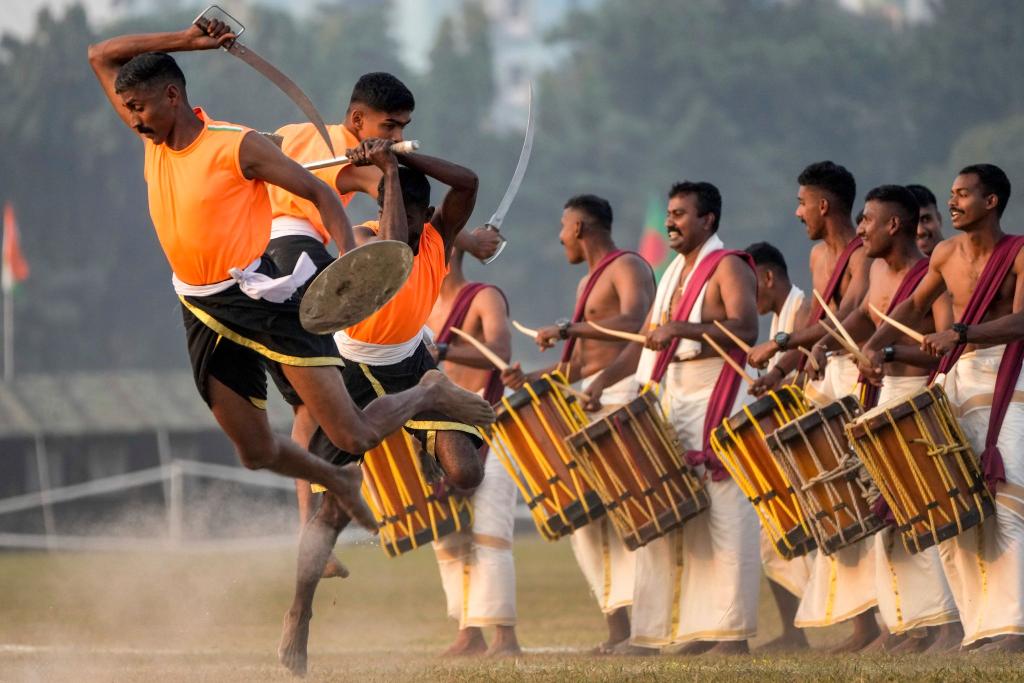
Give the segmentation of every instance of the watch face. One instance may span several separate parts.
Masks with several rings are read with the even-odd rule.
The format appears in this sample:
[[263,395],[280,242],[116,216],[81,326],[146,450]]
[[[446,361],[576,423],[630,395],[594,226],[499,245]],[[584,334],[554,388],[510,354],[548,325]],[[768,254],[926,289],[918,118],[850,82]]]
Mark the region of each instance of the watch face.
[[788,343],[790,338],[789,334],[785,332],[780,332],[775,335],[774,340],[777,345],[781,347],[785,347]]

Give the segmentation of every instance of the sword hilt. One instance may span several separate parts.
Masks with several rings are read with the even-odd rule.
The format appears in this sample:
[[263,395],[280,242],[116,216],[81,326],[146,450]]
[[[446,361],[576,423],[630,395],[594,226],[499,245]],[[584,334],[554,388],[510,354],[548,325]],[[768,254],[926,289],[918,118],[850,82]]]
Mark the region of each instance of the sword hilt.
[[[501,254],[509,242],[506,238],[502,237],[501,241],[496,249],[495,253],[486,259],[480,259],[481,263],[485,265],[488,265],[497,259]],[[499,232],[499,228],[487,222],[483,227],[488,230],[495,232]]]
[[235,36],[234,40],[224,45],[224,49],[228,49],[232,43],[236,41],[245,32],[245,27],[241,22],[218,5],[212,4],[205,9],[193,20],[192,24],[196,25],[205,30],[210,21],[214,19],[220,20],[232,27],[237,26],[238,30],[231,31]]

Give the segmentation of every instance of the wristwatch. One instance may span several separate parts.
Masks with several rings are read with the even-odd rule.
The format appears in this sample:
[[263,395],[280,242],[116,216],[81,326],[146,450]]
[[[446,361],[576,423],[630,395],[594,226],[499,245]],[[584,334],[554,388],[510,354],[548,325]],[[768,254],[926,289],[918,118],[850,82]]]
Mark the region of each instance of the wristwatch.
[[571,324],[571,320],[567,318],[560,318],[554,322],[558,329],[559,339],[565,340],[569,338],[569,328]]
[[952,330],[958,333],[958,343],[963,345],[968,343],[967,337],[968,325],[959,322],[952,325]]
[[895,346],[890,345],[883,348],[882,353],[884,363],[890,363],[894,361],[895,355]]
[[777,333],[774,337],[773,340],[781,351],[786,351],[790,341],[791,336],[790,333],[782,331]]
[[435,344],[437,351],[437,362],[441,362],[445,360],[449,349],[449,343],[440,342]]

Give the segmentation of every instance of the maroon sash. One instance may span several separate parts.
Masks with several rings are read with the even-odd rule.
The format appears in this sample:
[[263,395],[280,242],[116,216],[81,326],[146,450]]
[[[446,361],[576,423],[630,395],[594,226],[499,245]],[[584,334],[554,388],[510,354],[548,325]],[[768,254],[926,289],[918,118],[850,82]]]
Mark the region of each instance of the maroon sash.
[[[473,300],[478,293],[488,288],[493,288],[505,298],[506,307],[508,307],[508,301],[501,289],[492,284],[482,283],[468,283],[461,288],[457,294],[451,310],[436,339],[437,343],[450,343],[454,335],[450,328],[455,327],[461,328],[470,309]],[[504,387],[500,377],[500,371],[495,368],[490,372],[483,398],[493,405],[500,401],[504,392]]]
[[[826,303],[831,302],[838,293],[840,284],[853,253],[863,244],[862,238],[856,237],[849,242],[841,253],[831,276],[825,287],[825,291],[821,293],[823,299]],[[809,318],[806,322],[806,326],[811,326],[819,322],[826,313],[816,299],[811,310]],[[806,356],[802,355],[797,367],[797,373],[803,372],[807,360]]]
[[[728,416],[735,402],[741,380],[740,376],[726,363],[717,379],[710,398],[703,427],[701,449],[686,452],[685,457],[691,466],[704,465],[710,473],[713,481],[721,481],[730,478],[727,471],[709,446],[711,432]],[[753,271],[754,263],[750,255],[742,251],[720,249],[708,254],[696,267],[672,317],[672,321],[687,321],[701,291],[720,263],[726,257],[732,255],[740,257]],[[679,345],[677,337],[669,346],[658,354],[651,379],[654,383],[660,383]],[[729,356],[741,366],[746,361],[746,354],[733,346],[728,352]]]
[[[585,319],[586,303],[601,275],[616,259],[627,254],[636,254],[636,252],[621,249],[617,249],[605,255],[591,273],[575,307],[572,319],[573,323],[581,322]],[[564,364],[569,362],[577,341],[577,337],[570,337],[565,343],[561,354],[560,363]]]
[[[886,311],[886,315],[891,315],[892,311],[901,303],[910,297],[918,285],[927,273],[930,260],[926,257],[919,260],[908,270],[893,296]],[[880,388],[865,382],[863,375],[859,379],[864,385],[861,402],[865,411],[876,406],[879,398]]]
[[[984,449],[980,456],[981,467],[990,489],[994,492],[996,482],[1006,482],[1003,458],[997,446],[999,434],[1020,373],[1024,352],[1024,341],[1015,341],[1006,345],[998,370],[994,391],[992,408]],[[992,302],[1024,243],[1024,235],[1004,235],[996,245],[962,316],[959,322],[970,325],[979,323]],[[965,345],[958,345],[943,357],[937,373],[949,373],[965,349]]]

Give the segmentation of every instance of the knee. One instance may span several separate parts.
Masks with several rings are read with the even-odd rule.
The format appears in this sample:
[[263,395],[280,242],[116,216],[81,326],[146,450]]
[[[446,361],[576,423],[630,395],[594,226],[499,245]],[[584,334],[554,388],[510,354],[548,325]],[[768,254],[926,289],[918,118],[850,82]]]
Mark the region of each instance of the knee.
[[461,458],[457,466],[453,467],[452,471],[447,472],[448,477],[452,484],[463,491],[468,495],[482,483],[484,471],[479,459],[474,452],[473,457]]
[[317,522],[327,526],[335,530],[340,531],[349,523],[350,518],[333,494],[328,493],[324,493],[322,502],[315,515]]
[[248,470],[258,470],[268,468],[278,458],[278,445],[273,437],[247,440],[243,443],[236,443],[236,453],[242,465]]
[[340,425],[326,425],[322,426],[329,440],[339,449],[357,455],[367,452],[380,444],[384,437],[377,432],[371,425],[365,423],[357,425],[351,425],[349,429]]

